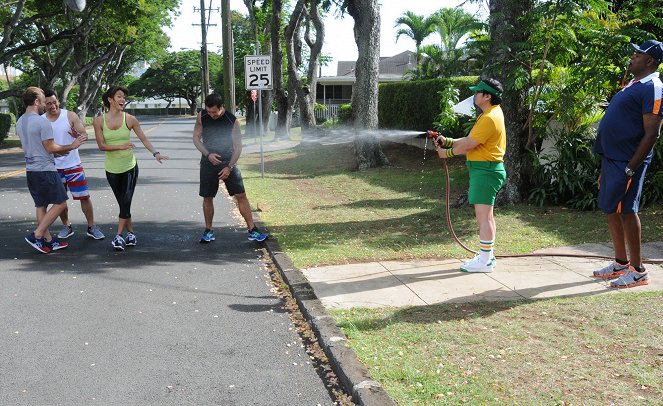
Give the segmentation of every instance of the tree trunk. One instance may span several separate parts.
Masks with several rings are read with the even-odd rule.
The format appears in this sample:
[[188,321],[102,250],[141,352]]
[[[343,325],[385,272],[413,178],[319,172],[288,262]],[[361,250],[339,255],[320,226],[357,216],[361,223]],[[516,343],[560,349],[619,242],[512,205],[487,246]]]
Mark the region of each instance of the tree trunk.
[[491,47],[485,73],[499,80],[505,86],[501,105],[505,115],[505,123],[507,134],[507,147],[505,157],[505,167],[508,175],[505,183],[498,197],[498,204],[511,204],[522,200],[526,195],[530,185],[532,170],[531,158],[526,148],[528,138],[527,117],[528,119],[527,93],[530,86],[526,85],[514,90],[513,79],[508,75],[521,67],[515,54],[519,47],[524,44],[529,36],[529,31],[522,21],[524,16],[533,9],[533,0],[490,0],[489,5],[490,15],[489,20],[491,36]]
[[288,23],[284,31],[286,44],[287,64],[288,85],[286,111],[288,116],[288,120],[291,120],[295,103],[298,97],[298,90],[301,86],[301,81],[297,73],[298,68],[301,64],[301,48],[298,34],[303,17],[306,0],[298,0],[292,12]]
[[283,0],[273,0],[272,11],[271,38],[273,70],[273,93],[276,104],[277,113],[277,121],[275,131],[275,139],[288,139],[292,113],[292,109],[288,110],[288,99],[282,78],[283,73],[282,71],[283,55],[281,39],[281,23],[283,7]]
[[[321,52],[324,39],[324,26],[319,11],[319,0],[310,0],[309,5],[308,16],[305,20],[305,34],[304,39],[310,50],[309,55],[309,62],[307,70],[307,85],[298,87],[298,95],[302,132],[307,132],[315,128],[316,122],[314,111],[316,98],[317,72],[319,63],[318,59]],[[313,39],[311,33],[311,27],[315,32],[315,38]]]
[[359,170],[389,165],[387,158],[382,151],[378,140],[371,130],[378,129],[378,89],[380,46],[380,16],[377,0],[348,0],[348,12],[355,20],[354,35],[358,50],[358,56],[355,72],[356,79],[352,95],[352,111],[354,127],[358,131],[355,140],[355,151]]

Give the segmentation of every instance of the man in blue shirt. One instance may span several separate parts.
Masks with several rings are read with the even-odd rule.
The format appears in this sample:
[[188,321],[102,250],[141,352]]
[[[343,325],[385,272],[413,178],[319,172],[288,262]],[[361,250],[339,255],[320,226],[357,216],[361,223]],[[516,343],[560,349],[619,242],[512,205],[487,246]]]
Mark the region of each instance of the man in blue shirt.
[[618,93],[613,97],[599,126],[594,152],[602,156],[599,197],[599,207],[606,213],[615,255],[615,262],[593,273],[594,277],[607,278],[616,278],[609,283],[612,288],[627,288],[649,284],[649,275],[642,263],[641,252],[641,227],[638,211],[645,175],[652,158],[653,148],[660,132],[663,113],[663,85],[657,70],[663,59],[663,44],[655,40],[649,40],[638,46],[633,44],[634,52],[627,67],[634,78]]

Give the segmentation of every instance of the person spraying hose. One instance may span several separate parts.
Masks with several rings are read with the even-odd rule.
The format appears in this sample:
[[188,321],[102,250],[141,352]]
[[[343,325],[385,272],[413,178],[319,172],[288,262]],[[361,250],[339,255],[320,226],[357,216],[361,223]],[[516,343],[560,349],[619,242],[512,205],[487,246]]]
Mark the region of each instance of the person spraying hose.
[[476,220],[479,226],[479,245],[480,249],[474,258],[464,263],[459,269],[464,272],[481,273],[490,273],[496,268],[496,261],[493,250],[496,236],[496,226],[493,211],[496,196],[506,179],[506,173],[503,162],[506,149],[506,132],[503,113],[500,106],[503,87],[497,80],[491,78],[481,79],[478,84],[469,88],[474,94],[474,105],[482,111],[468,136],[459,139],[455,139],[438,134],[435,140],[436,148],[438,155],[441,159],[451,158],[457,155],[467,155],[466,163],[469,173],[469,189],[468,196],[470,204],[474,204]]

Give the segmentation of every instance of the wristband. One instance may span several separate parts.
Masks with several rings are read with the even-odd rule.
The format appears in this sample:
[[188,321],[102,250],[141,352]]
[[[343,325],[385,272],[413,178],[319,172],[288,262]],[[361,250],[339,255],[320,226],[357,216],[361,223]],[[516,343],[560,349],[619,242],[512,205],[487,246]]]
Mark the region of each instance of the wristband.
[[161,153],[157,151],[156,151],[152,154],[154,158],[155,157],[157,157],[155,156]]
[[448,137],[439,137],[438,140],[438,145],[442,148],[449,149],[447,148],[452,148],[454,144],[455,139]]
[[453,147],[446,150],[446,157],[449,158],[453,157],[456,155],[453,152]]

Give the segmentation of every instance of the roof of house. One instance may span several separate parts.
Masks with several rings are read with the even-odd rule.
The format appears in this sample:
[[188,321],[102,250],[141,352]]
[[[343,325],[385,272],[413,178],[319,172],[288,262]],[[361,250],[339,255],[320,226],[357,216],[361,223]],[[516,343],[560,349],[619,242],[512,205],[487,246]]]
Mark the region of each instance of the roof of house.
[[[416,54],[411,51],[405,51],[403,52],[391,57],[381,57],[379,64],[379,74],[381,78],[386,78],[397,76],[400,78],[409,70],[416,68]],[[355,77],[355,69],[356,61],[339,61],[337,65],[337,77]]]

